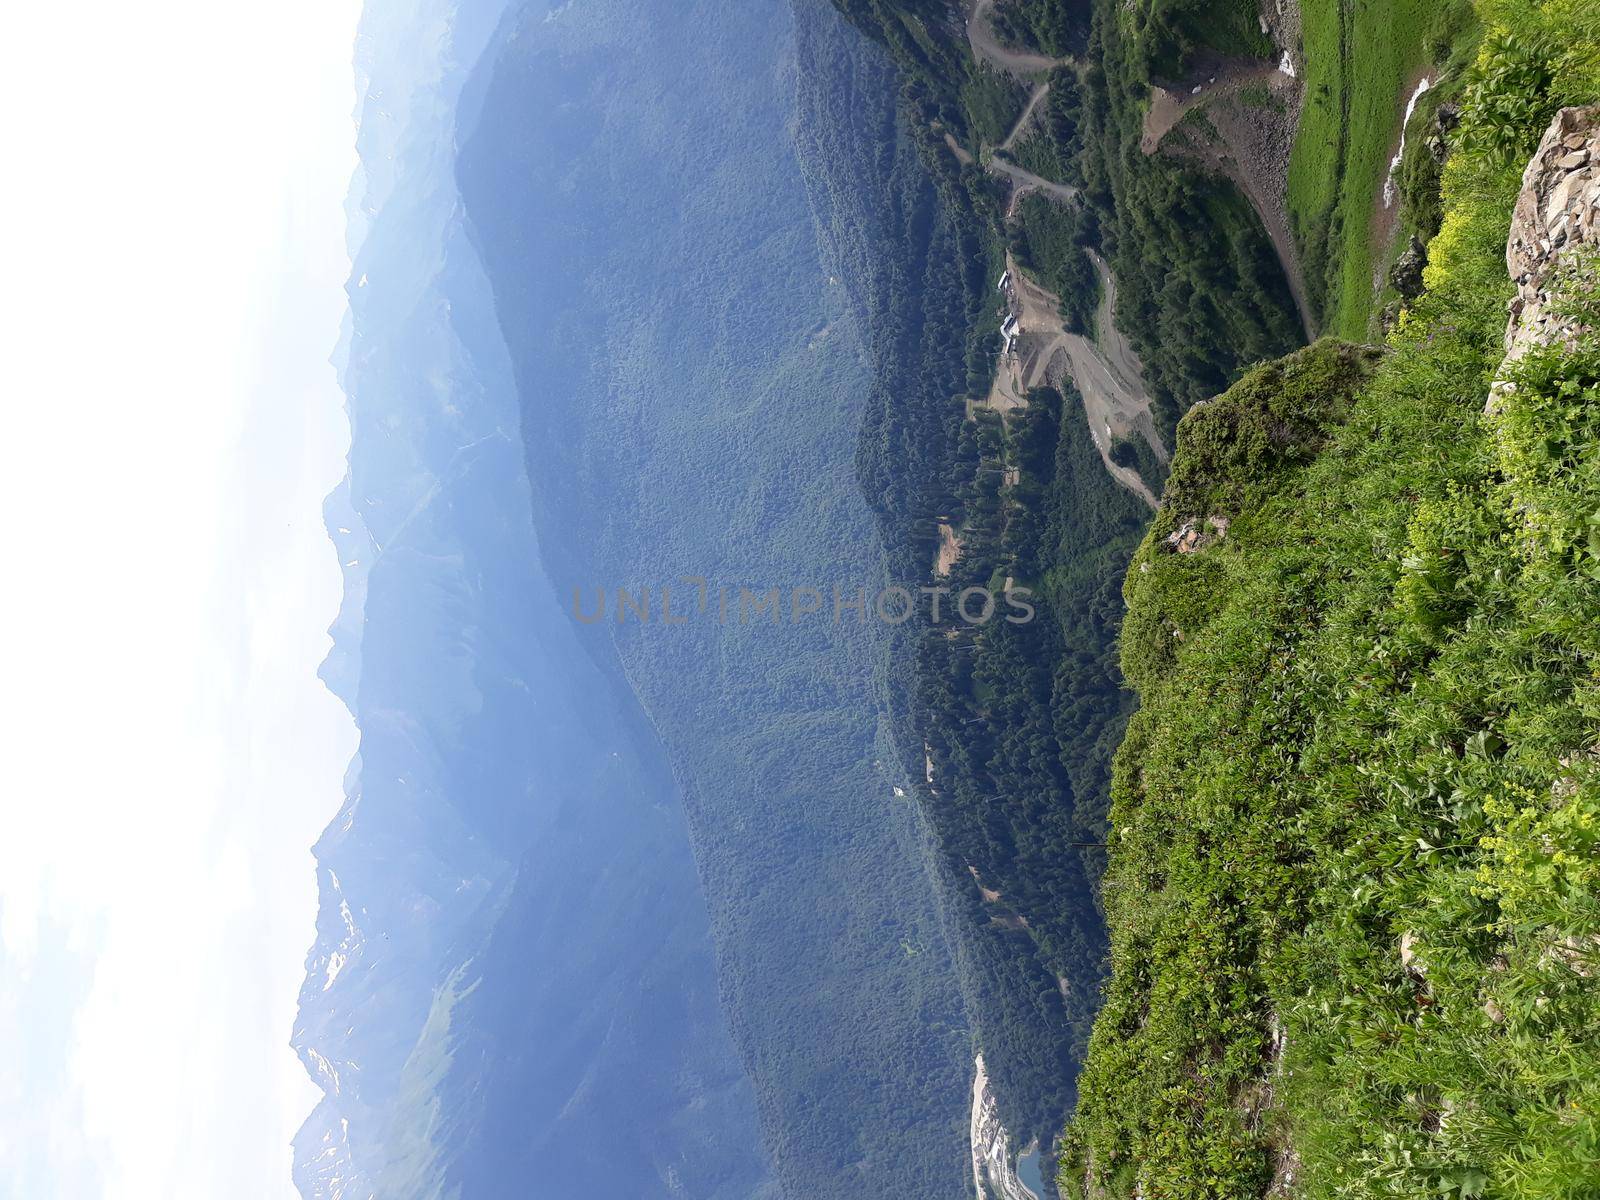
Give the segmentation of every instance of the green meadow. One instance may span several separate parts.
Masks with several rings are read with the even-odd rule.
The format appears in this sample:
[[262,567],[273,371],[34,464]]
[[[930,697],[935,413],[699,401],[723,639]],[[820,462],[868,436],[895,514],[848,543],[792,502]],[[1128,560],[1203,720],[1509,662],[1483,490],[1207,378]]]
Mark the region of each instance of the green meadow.
[[1397,144],[1404,107],[1422,74],[1433,76],[1434,59],[1448,56],[1453,39],[1471,22],[1470,6],[1453,0],[1360,0],[1358,13],[1354,0],[1306,0],[1301,4],[1306,101],[1289,168],[1289,207],[1313,302],[1325,333],[1366,341],[1373,320],[1379,273],[1386,267],[1386,247],[1375,244],[1382,189]]

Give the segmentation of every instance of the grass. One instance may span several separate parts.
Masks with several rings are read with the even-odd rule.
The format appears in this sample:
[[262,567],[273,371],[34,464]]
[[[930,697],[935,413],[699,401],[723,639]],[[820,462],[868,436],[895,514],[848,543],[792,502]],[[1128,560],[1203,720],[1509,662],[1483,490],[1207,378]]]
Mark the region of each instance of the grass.
[[1302,11],[1306,101],[1289,168],[1289,207],[1313,299],[1325,332],[1356,340],[1367,339],[1373,318],[1375,261],[1381,248],[1373,245],[1374,218],[1411,83],[1439,48],[1464,29],[1468,8],[1457,0],[1362,0],[1356,12],[1353,0],[1303,0]]
[[[1461,153],[1445,169],[1443,226],[1431,246],[1425,294],[1401,320],[1383,354],[1329,340],[1257,371],[1183,420],[1166,499],[1128,574],[1122,665],[1141,702],[1116,761],[1105,890],[1113,969],[1062,1154],[1063,1195],[1100,1200],[1230,1200],[1263,1195],[1290,1170],[1298,1200],[1439,1196],[1463,1200],[1588,1200],[1600,1193],[1600,579],[1600,340],[1532,355],[1511,372],[1515,390],[1484,411],[1504,350],[1506,235],[1522,162]],[[1510,2],[1515,28],[1545,22],[1554,49],[1594,47],[1600,11],[1564,0],[1541,7]],[[1600,97],[1600,58],[1567,55],[1553,94],[1529,98],[1528,113]],[[1166,540],[1191,522],[1210,532],[1195,553],[1172,553]],[[1593,274],[1569,298],[1592,325],[1600,307]],[[1530,125],[1509,140],[1523,147],[1540,132]]]

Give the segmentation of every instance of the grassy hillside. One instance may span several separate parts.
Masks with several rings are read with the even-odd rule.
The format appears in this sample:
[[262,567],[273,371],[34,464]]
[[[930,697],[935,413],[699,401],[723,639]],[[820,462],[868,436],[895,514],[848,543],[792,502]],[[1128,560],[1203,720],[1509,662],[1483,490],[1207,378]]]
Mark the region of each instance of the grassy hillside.
[[1468,42],[1474,18],[1467,0],[1339,0],[1301,0],[1305,100],[1289,173],[1289,203],[1314,305],[1328,333],[1364,341],[1372,321],[1375,275],[1385,267],[1377,226],[1381,196],[1406,103],[1424,74],[1437,87],[1441,74],[1463,65],[1450,63],[1453,48]]
[[[1595,90],[1593,4],[1305,0],[1306,116],[1289,168],[1289,203],[1323,322],[1359,342],[1373,337],[1393,222],[1435,238],[1427,288],[1382,353],[1332,341],[1246,374],[1301,342],[1287,285],[1260,218],[1240,190],[1194,163],[1139,148],[1150,87],[1221,56],[1266,55],[1253,4],[1099,3],[1080,66],[1055,71],[1046,119],[1013,153],[1037,173],[1083,188],[1076,207],[1029,197],[1008,234],[1019,262],[1070,291],[1083,244],[1098,244],[1119,280],[1118,318],[1143,358],[1162,426],[1245,377],[1187,419],[1167,502],[1128,575],[1128,621],[1107,588],[1143,515],[1098,509],[1103,473],[1072,471],[1074,401],[1038,398],[1039,420],[964,423],[951,399],[984,383],[993,316],[935,301],[959,290],[940,256],[880,308],[879,401],[863,447],[864,480],[909,564],[928,560],[937,514],[951,514],[966,543],[962,575],[1043,581],[1058,635],[923,646],[914,719],[940,785],[924,800],[947,851],[1002,899],[973,902],[1028,957],[1081,986],[1095,930],[1079,917],[1083,899],[1066,842],[1098,833],[1106,752],[1129,709],[1104,650],[1123,627],[1122,664],[1142,703],[1118,759],[1104,893],[1112,973],[1066,1144],[1061,1187],[1083,1197],[1575,1195],[1594,1145],[1583,1117],[1582,1055],[1541,1059],[1532,1047],[1551,1008],[1548,947],[1595,926],[1579,900],[1528,925],[1494,863],[1509,821],[1503,795],[1583,748],[1576,697],[1589,671],[1582,631],[1539,624],[1561,577],[1576,608],[1583,585],[1525,559],[1514,536],[1503,423],[1481,415],[1505,320],[1504,237],[1523,162],[1556,105]],[[903,112],[964,243],[994,261],[1002,193],[943,139],[993,142],[1019,97],[972,67],[950,5],[838,0],[894,54],[904,87]],[[1423,66],[1448,72],[1417,112],[1393,210],[1378,207],[1404,105]],[[1453,163],[1441,182],[1434,110],[1442,96],[1461,106]],[[1593,1040],[1586,999],[1553,1032]],[[1492,967],[1506,982],[1489,1011],[1477,985]],[[1529,379],[1526,402],[1565,384]],[[1575,514],[1600,508],[1580,492],[1566,498]],[[1055,1054],[1018,1052],[1032,1074]],[[998,1021],[980,1037],[1017,1039]]]
[[[1184,420],[1167,497],[1128,574],[1122,664],[1142,703],[1116,761],[1105,905],[1112,933],[1111,979],[1085,1068],[1059,1182],[1077,1197],[1594,1197],[1600,1174],[1600,777],[1594,768],[1600,684],[1600,343],[1532,356],[1515,369],[1516,391],[1490,415],[1484,405],[1504,352],[1506,235],[1525,160],[1556,106],[1600,96],[1600,11],[1587,2],[1511,0],[1481,6],[1486,49],[1467,80],[1425,292],[1380,354],[1330,341],[1258,370]],[[1596,311],[1593,289],[1570,302]]]

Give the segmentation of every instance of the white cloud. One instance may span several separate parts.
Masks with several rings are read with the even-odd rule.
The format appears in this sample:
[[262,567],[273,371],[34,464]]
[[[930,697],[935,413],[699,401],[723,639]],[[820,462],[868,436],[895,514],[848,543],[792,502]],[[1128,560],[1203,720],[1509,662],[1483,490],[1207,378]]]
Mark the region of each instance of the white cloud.
[[314,678],[340,592],[337,562],[321,528],[320,501],[341,473],[348,432],[331,366],[347,272],[342,203],[355,164],[351,65],[358,0],[296,0],[254,9],[190,0],[135,6],[96,0],[84,5],[29,5],[9,14],[0,87],[9,170],[4,194],[7,423],[0,445],[0,508],[7,579],[0,595],[7,750],[0,780],[0,1061],[32,1064],[0,1089],[0,1194],[123,1200],[291,1196],[288,1140],[317,1097],[287,1045],[316,900],[310,845],[337,807],[354,734],[347,715]]

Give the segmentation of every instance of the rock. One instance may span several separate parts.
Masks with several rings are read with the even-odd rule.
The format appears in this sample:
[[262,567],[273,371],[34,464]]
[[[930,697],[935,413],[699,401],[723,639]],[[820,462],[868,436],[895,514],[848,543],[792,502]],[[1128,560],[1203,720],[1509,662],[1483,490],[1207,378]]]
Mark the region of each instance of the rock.
[[1460,117],[1459,106],[1452,101],[1439,106],[1435,114],[1432,132],[1427,135],[1425,143],[1426,147],[1436,163],[1441,167],[1449,156],[1449,134],[1459,125]]
[[1505,341],[1508,364],[1537,346],[1551,344],[1573,345],[1586,330],[1551,304],[1559,288],[1571,286],[1570,269],[1578,250],[1600,242],[1600,167],[1593,150],[1600,144],[1600,105],[1563,109],[1555,118],[1528,165],[1514,213],[1507,248],[1507,267],[1518,289],[1510,308]]
[[1196,521],[1190,520],[1184,522],[1164,540],[1164,546],[1169,550],[1182,554],[1193,553],[1201,536]]
[[1574,172],[1560,179],[1550,191],[1545,202],[1544,209],[1547,229],[1553,231],[1564,227],[1572,216],[1572,201],[1580,186],[1586,182],[1584,175]]
[[1423,292],[1423,273],[1428,261],[1427,249],[1420,239],[1413,235],[1407,247],[1398,258],[1390,272],[1389,279],[1391,285],[1404,301],[1410,302]]
[[1408,930],[1402,936],[1399,949],[1401,964],[1404,970],[1419,980],[1426,980],[1427,968],[1417,955],[1416,949],[1420,939],[1414,932]]
[[1198,519],[1190,519],[1182,522],[1162,543],[1165,550],[1182,554],[1193,554],[1225,538],[1230,524],[1229,518],[1214,515],[1206,518],[1203,523]]

